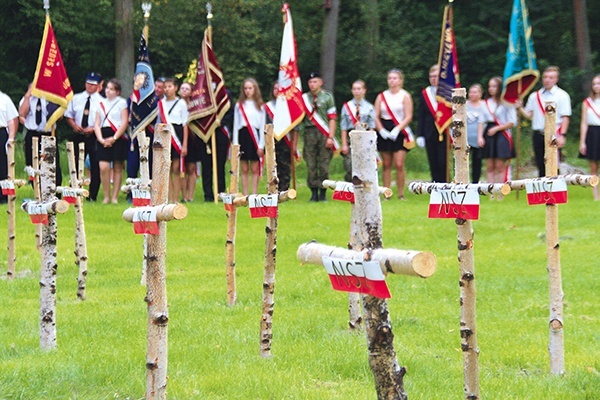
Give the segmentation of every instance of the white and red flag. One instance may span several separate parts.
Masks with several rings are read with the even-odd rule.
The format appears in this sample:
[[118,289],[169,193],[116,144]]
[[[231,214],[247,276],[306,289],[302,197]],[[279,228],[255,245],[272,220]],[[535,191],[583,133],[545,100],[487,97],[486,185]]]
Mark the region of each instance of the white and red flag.
[[435,190],[431,191],[428,218],[450,218],[454,219],[459,218],[469,220],[476,220],[479,218],[480,200],[479,195],[476,189],[444,189],[440,190]]
[[555,179],[553,180],[543,180],[530,182],[526,183],[527,200],[529,205],[534,205],[545,204],[549,205],[556,204],[566,204],[568,199],[566,181],[563,179]]
[[297,54],[291,14],[288,3],[284,3],[281,10],[284,15],[283,18],[284,26],[281,51],[278,81],[279,89],[274,113],[273,124],[274,128],[273,132],[276,139],[280,140],[297,125],[301,122],[305,115],[302,97],[302,89],[300,76],[297,63]]
[[323,264],[329,276],[333,289],[339,291],[367,294],[380,298],[391,298],[391,296],[382,271],[378,261],[347,260],[328,257],[323,257]]

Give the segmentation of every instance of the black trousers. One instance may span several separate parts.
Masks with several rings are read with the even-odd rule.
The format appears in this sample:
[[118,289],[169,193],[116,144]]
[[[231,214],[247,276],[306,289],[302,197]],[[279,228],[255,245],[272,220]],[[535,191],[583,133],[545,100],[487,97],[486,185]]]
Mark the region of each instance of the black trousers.
[[[25,156],[25,161],[27,166],[32,166],[32,154],[33,156],[32,147],[32,138],[37,136],[38,140],[38,147],[37,151],[39,156],[41,149],[41,136],[51,136],[51,132],[44,132],[38,131],[28,130],[25,136],[25,142],[24,146]],[[61,186],[62,182],[62,173],[60,165],[60,151],[58,151],[58,139],[56,142],[55,169],[55,178],[56,186]]]
[[[79,161],[79,144],[84,142],[85,148],[85,156],[89,156],[91,175],[89,190],[89,197],[91,201],[96,201],[100,186],[100,175],[99,164],[96,155],[96,138],[94,134],[88,135],[88,136],[80,134],[74,134],[72,137],[72,141],[74,145],[75,163],[77,168]],[[83,179],[83,176],[78,178]]]
[[[4,128],[0,128],[0,180],[8,179],[8,162],[6,153],[4,150],[6,146],[8,139],[8,132],[6,127],[2,127]],[[0,192],[0,203],[7,203],[7,197]]]
[[432,182],[447,182],[447,143],[448,137],[446,133],[444,133],[442,142],[440,142],[437,135],[430,139],[426,140],[426,150],[430,168]]
[[[208,152],[207,147],[211,150],[211,141],[205,144],[202,140],[200,144],[200,152],[201,174],[203,191],[205,201],[214,201],[213,188],[213,173],[212,154]],[[225,183],[225,166],[229,149],[230,142],[228,137],[223,133],[221,128],[219,126],[215,131],[214,136],[216,139],[217,182],[218,192],[222,193],[226,192]]]

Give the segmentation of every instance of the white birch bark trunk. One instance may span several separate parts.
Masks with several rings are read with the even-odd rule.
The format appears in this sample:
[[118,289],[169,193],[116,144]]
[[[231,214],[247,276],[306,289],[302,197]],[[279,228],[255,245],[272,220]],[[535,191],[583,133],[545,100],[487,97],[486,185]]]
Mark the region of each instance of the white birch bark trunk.
[[[149,156],[149,138],[147,138],[144,131],[140,131],[137,136],[139,145],[140,165],[140,189],[146,190],[150,190]],[[148,251],[148,234],[143,234],[143,252],[142,273],[140,283],[142,286],[146,286],[146,275]]]
[[[40,343],[42,350],[52,350],[57,347],[56,314],[56,275],[58,267],[56,256],[57,226],[56,214],[48,212],[48,224],[43,226],[42,231],[40,284]],[[55,191],[55,176],[56,172],[55,159],[57,150],[55,137],[42,136],[41,165],[40,185],[42,202],[47,203],[56,200]],[[38,153],[36,147],[34,153]]]
[[[75,251],[76,261],[75,263],[78,267],[78,282],[77,297],[81,300],[85,300],[86,294],[87,261],[88,261],[86,238],[83,210],[82,197],[77,195],[75,205],[74,205],[76,217],[75,232]],[[80,180],[83,179],[83,175],[78,175],[77,166],[75,162],[74,146],[73,142],[67,142],[67,152],[71,186],[71,188],[80,189]],[[84,145],[82,142],[79,151],[79,159],[81,162],[81,149]]]
[[[39,137],[32,137],[32,167],[35,172],[35,176],[33,182],[33,186],[34,198],[37,202],[41,202],[40,183],[40,179],[39,172],[40,168],[39,157]],[[36,246],[39,252],[41,250],[42,234],[42,225],[37,224],[35,228]]]
[[[382,218],[378,190],[378,181],[376,159],[376,133],[367,131],[354,131],[350,134],[353,147],[359,151],[352,151],[353,181],[355,189],[355,202],[356,212],[352,223],[358,227],[357,234],[357,250],[374,250],[382,247]],[[393,344],[394,337],[386,299],[381,299],[368,295],[362,295],[370,368],[374,377],[378,399],[407,399],[403,383],[403,377],[406,371],[404,367],[399,366]]]
[[[363,323],[362,325],[363,320],[360,299],[360,294],[358,293],[348,292],[348,299],[349,325],[350,330],[357,330],[362,329]],[[348,246],[349,249],[354,249],[357,247],[358,233],[358,226],[352,222],[356,220],[356,208],[355,204],[351,204],[351,213],[350,236]]]
[[[235,268],[235,249],[236,229],[237,207],[233,206],[231,211],[227,212],[228,226],[226,240],[226,273],[227,295],[227,301],[229,306],[235,305],[237,298]],[[238,180],[239,176],[239,169],[240,145],[233,145],[231,158],[229,194],[233,196],[237,195],[239,188]]]
[[[464,372],[464,391],[465,399],[472,400],[479,399],[478,360],[479,351],[476,332],[476,295],[473,230],[471,220],[456,218],[456,222],[458,233],[458,254],[460,274],[460,302],[461,306],[460,323],[461,348],[463,353]],[[469,180],[469,157],[470,149],[467,142],[466,119],[466,92],[465,88],[453,89],[452,101],[453,105],[453,121],[451,125],[451,133],[453,137],[455,168],[455,183],[460,184],[467,184]]]
[[[267,218],[266,233],[265,259],[263,289],[262,312],[260,327],[260,356],[264,358],[271,357],[272,331],[272,323],[274,308],[275,273],[276,267],[276,238],[278,218]],[[268,124],[266,128],[265,139],[265,159],[267,179],[268,179],[267,190],[268,194],[278,194],[278,180],[275,155],[273,128],[273,124]]]
[[[10,279],[14,278],[15,274],[16,254],[16,218],[15,211],[16,195],[7,195],[8,242],[7,249],[8,250],[7,271],[7,278]],[[14,144],[14,141],[7,141],[7,155],[8,173],[7,180],[14,180],[15,176]]]
[[[549,342],[550,370],[553,375],[561,375],[565,373],[564,355],[563,308],[563,296],[559,244],[559,233],[558,204],[546,204],[546,235],[547,257],[547,268],[549,277],[550,307],[549,329],[550,335]],[[546,176],[555,176],[558,172],[558,147],[556,139],[556,102],[545,102],[546,117],[545,122],[545,160]]]
[[[146,400],[166,399],[168,347],[168,315],[166,285],[166,245],[167,221],[158,222],[159,230],[159,235],[150,235],[148,239],[148,246],[146,303],[148,310],[147,333],[146,378]],[[154,153],[153,166],[153,180],[151,194],[151,205],[160,205],[166,203],[168,198],[168,176],[170,168],[170,154],[171,150],[170,135],[170,125],[160,124],[156,128],[152,148]]]

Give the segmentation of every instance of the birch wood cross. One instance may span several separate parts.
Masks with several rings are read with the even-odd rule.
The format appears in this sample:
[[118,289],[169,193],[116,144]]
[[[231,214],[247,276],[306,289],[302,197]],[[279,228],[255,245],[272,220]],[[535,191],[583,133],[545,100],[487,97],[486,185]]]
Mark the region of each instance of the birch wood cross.
[[65,201],[56,199],[55,173],[56,175],[55,159],[57,150],[55,137],[49,136],[42,136],[41,147],[41,173],[40,178],[41,202],[24,202],[22,206],[23,210],[31,214],[34,209],[36,214],[47,214],[47,222],[42,226],[40,289],[40,343],[42,350],[51,350],[57,347],[56,323],[56,275],[58,267],[57,262],[57,226],[56,213],[65,213],[69,208],[69,204]]
[[[336,199],[336,192],[347,193],[341,195],[341,200],[351,202],[351,221],[354,220],[356,209],[354,203],[354,188],[352,183],[341,181],[325,180],[321,183],[324,188],[328,188],[334,190],[334,199]],[[360,294],[353,292],[348,292],[348,297],[349,327],[352,330],[360,329],[362,326],[362,315],[360,305]],[[352,249],[356,247],[357,236],[357,231],[355,226],[351,224],[350,229],[350,236],[347,248]],[[391,189],[383,187],[379,187],[379,194],[383,196],[385,199],[389,199],[393,194]],[[351,195],[347,194],[349,189],[351,189]],[[365,130],[367,126],[363,126],[363,130]]]
[[550,370],[553,375],[561,375],[565,373],[564,350],[564,337],[563,300],[564,294],[562,288],[558,223],[558,203],[555,198],[554,188],[558,182],[565,184],[564,193],[566,197],[566,185],[590,186],[594,187],[598,185],[598,176],[572,174],[560,176],[556,176],[558,172],[558,145],[556,137],[556,102],[545,102],[545,121],[544,132],[546,177],[508,182],[513,190],[522,190],[528,185],[540,195],[545,196],[546,212],[546,233],[547,267],[549,278],[550,304],[549,331],[549,343],[548,348],[550,360]]
[[[132,202],[134,206],[142,206],[150,204],[150,193],[151,183],[149,169],[149,153],[150,139],[146,137],[146,133],[142,130],[136,134],[138,139],[139,147],[140,173],[140,178],[126,178],[126,184],[121,187],[121,191],[127,194],[131,193]],[[147,253],[148,245],[148,234],[143,234],[143,252],[142,271],[140,283],[142,286],[146,286]]]
[[[353,179],[356,212],[352,216],[351,229],[356,229],[356,244],[353,250],[338,248],[312,243],[301,245],[298,250],[297,257],[301,262],[321,264],[323,255],[341,258],[345,260],[378,261],[383,274],[391,273],[427,277],[434,273],[436,265],[435,256],[429,252],[409,251],[382,249],[382,216],[380,203],[376,159],[376,132],[355,130],[350,133],[353,149],[352,153]],[[363,293],[362,298],[370,367],[374,377],[378,399],[408,399],[404,389],[403,376],[407,370],[399,365],[393,343],[394,338],[386,299]]]
[[7,153],[8,175],[5,180],[0,181],[0,184],[4,193],[6,193],[7,199],[8,239],[8,245],[7,278],[12,279],[15,274],[16,252],[16,216],[15,212],[16,194],[15,189],[25,185],[27,181],[15,179],[14,141],[8,141],[6,147]]
[[[39,137],[32,137],[32,166],[25,166],[25,171],[30,179],[33,183],[33,189],[34,199],[39,202],[41,201],[40,186],[40,179],[39,158]],[[41,250],[41,244],[42,226],[38,224],[35,225],[36,248],[38,251]]]
[[168,197],[171,143],[171,132],[174,128],[169,124],[157,124],[152,145],[153,155],[153,183],[151,187],[151,203],[149,207],[139,208],[130,208],[124,211],[123,217],[126,221],[133,222],[136,213],[150,212],[155,214],[158,227],[158,234],[148,235],[146,296],[144,300],[147,304],[148,313],[147,328],[146,385],[146,400],[166,399],[168,348],[167,334],[169,322],[166,286],[166,255],[167,221],[174,219],[183,219],[187,214],[187,208],[181,204],[166,204]]

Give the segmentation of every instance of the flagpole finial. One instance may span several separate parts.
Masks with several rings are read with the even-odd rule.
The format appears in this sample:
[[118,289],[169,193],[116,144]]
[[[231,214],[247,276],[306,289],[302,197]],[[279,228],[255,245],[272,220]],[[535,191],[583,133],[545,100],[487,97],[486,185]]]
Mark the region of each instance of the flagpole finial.
[[152,4],[149,2],[143,2],[141,5],[141,7],[144,13],[144,18],[147,19],[150,17],[150,10],[151,12]]
[[213,17],[212,10],[212,6],[210,2],[207,2],[206,5],[207,15],[207,19],[210,21]]
[[44,5],[43,7],[47,13],[50,7],[50,0],[44,0]]

